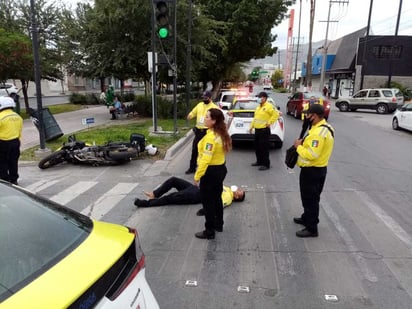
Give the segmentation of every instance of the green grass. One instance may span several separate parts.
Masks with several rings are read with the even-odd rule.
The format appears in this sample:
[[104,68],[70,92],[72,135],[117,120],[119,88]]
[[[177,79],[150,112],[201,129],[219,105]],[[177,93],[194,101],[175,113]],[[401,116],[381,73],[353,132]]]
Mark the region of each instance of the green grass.
[[[79,104],[75,104],[67,103],[68,104],[51,105],[46,107],[49,108],[51,114],[56,114],[74,111],[79,110],[84,108],[84,106]],[[21,112],[20,114],[23,119],[27,119],[30,118],[30,114],[29,116],[23,108]]]
[[[54,151],[62,146],[63,142],[67,141],[69,135],[75,135],[77,140],[80,140],[91,144],[102,145],[110,141],[129,141],[130,133],[136,133],[143,134],[146,139],[146,145],[152,144],[158,148],[159,154],[150,158],[157,159],[162,159],[169,148],[188,132],[191,128],[186,126],[186,119],[179,119],[177,122],[177,133],[167,134],[149,135],[149,129],[153,126],[152,119],[142,119],[129,124],[109,124],[82,130],[71,134],[65,135],[54,141],[46,142],[46,147],[52,151]],[[38,158],[35,157],[34,152],[40,148],[37,146],[21,152],[20,160],[25,161],[38,161]],[[157,121],[158,131],[161,127],[163,131],[174,131],[174,123],[173,119],[158,119]]]

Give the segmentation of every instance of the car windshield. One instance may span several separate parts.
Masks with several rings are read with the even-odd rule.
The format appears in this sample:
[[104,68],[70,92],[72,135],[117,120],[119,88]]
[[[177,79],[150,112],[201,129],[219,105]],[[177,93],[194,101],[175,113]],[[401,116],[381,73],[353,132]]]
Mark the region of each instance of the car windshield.
[[0,302],[16,292],[53,266],[74,249],[88,236],[92,228],[92,222],[88,217],[75,213],[68,209],[36,196],[0,183]]
[[250,100],[242,100],[236,101],[233,105],[231,109],[236,110],[255,110],[256,108],[259,104],[257,100],[258,99],[252,99]]
[[223,95],[222,100],[220,101],[225,102],[232,102],[235,96],[234,94],[232,95]]
[[320,99],[324,99],[324,97],[321,93],[313,92],[304,92],[303,95],[304,95],[304,99],[309,99],[313,96],[317,99],[322,98]]

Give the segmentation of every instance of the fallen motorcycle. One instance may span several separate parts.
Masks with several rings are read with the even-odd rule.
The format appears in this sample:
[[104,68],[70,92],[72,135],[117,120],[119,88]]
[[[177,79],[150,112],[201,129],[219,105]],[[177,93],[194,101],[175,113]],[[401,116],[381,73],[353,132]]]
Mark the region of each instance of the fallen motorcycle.
[[37,166],[41,169],[46,169],[61,163],[66,162],[77,164],[89,164],[94,166],[107,165],[113,165],[125,163],[138,156],[140,152],[145,151],[145,140],[144,135],[133,133],[130,136],[130,142],[109,142],[104,145],[87,145],[85,142],[76,140],[74,135],[68,137],[68,142],[63,144],[58,150],[52,153],[41,160]]

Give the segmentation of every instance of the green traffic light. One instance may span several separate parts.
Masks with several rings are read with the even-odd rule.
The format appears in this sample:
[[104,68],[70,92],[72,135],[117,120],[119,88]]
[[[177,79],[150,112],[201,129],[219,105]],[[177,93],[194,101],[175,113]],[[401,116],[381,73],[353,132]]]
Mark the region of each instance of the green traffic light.
[[168,37],[169,34],[169,30],[167,28],[163,27],[158,30],[159,37],[163,39]]

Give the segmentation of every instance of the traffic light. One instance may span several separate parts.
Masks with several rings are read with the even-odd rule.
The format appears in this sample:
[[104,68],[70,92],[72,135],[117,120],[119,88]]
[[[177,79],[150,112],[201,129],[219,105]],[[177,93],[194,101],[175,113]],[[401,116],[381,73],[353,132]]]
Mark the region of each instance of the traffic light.
[[253,73],[251,74],[253,79],[255,79],[259,78],[259,72],[255,70],[251,72]]
[[161,39],[165,39],[169,37],[170,33],[170,32],[169,9],[168,4],[169,1],[165,0],[154,0],[155,8],[156,12],[155,14],[157,26],[157,30],[156,30],[158,35]]

